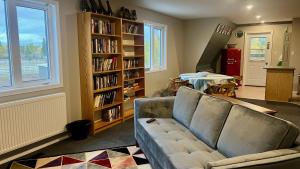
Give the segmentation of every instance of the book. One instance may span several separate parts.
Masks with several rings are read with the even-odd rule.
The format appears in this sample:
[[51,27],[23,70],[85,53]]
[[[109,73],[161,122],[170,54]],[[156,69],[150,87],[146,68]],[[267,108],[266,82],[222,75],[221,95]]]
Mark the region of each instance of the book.
[[102,94],[97,94],[94,99],[94,106],[95,108],[102,107],[105,105],[111,104],[114,103],[116,96],[117,92],[115,91],[108,91],[110,92],[100,93]]

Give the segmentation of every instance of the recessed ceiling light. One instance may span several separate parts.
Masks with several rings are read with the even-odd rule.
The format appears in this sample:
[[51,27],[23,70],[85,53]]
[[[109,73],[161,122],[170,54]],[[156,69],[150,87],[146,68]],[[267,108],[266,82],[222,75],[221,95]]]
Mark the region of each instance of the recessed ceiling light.
[[257,14],[256,19],[260,19],[261,17],[262,16],[258,15]]
[[253,7],[253,5],[248,5],[245,7],[249,10],[251,10]]
[[263,24],[266,22],[263,20],[260,22]]

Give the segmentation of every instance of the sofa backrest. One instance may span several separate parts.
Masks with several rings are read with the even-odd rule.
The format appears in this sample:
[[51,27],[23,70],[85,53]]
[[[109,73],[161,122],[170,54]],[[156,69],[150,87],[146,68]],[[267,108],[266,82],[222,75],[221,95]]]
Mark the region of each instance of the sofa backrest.
[[233,104],[231,102],[218,98],[206,95],[204,95],[200,100],[197,107],[191,122],[190,129],[193,134],[211,147],[215,149],[220,135],[231,108]]
[[262,113],[239,105],[234,105],[231,110],[226,121],[217,144],[217,148],[219,152],[228,157],[233,157],[237,156],[250,154],[259,153],[272,150],[284,148],[290,148],[293,144],[298,136],[299,132],[298,128],[290,122]]
[[175,119],[186,127],[189,128],[190,124],[192,118],[199,101],[199,100],[203,94],[203,93],[200,92],[196,90],[186,87],[183,86],[182,88],[181,86],[177,92],[174,103],[173,112],[173,118]]

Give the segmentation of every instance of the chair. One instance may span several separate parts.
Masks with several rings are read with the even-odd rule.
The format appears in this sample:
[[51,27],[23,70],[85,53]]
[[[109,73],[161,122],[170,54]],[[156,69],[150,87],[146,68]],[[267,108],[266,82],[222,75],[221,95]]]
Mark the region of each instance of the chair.
[[228,82],[230,83],[222,84],[212,85],[208,87],[208,88],[205,92],[208,94],[219,96],[224,96],[229,97],[236,98],[236,94],[235,92],[237,85],[234,83]]
[[181,80],[181,78],[179,77],[175,78],[171,78],[169,79],[170,81],[168,89],[174,94],[172,95],[176,95],[176,94],[178,90],[181,86],[189,86],[188,80]]

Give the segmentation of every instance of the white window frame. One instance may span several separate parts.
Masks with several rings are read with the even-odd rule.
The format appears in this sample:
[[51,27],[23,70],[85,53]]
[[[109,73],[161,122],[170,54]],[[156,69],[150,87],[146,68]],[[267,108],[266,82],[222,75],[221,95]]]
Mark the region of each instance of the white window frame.
[[[60,42],[59,9],[58,2],[54,0],[5,0],[6,5],[7,25],[7,30],[9,46],[9,50],[11,73],[11,87],[0,87],[0,97],[5,96],[39,91],[46,90],[63,87],[62,68],[61,48]],[[19,6],[37,9],[44,10],[46,14],[46,31],[48,50],[49,77],[49,79],[45,80],[40,80],[30,81],[26,82],[22,81],[21,62],[20,49],[19,45],[18,24],[16,7]]]
[[[151,33],[151,39],[150,56],[150,68],[145,68],[146,72],[146,73],[150,73],[163,71],[167,70],[167,25],[162,24],[153,22],[151,21],[146,21],[145,19],[144,24],[146,25],[150,25]],[[161,31],[162,42],[161,47],[161,58],[162,64],[160,68],[159,69],[155,69],[151,68],[152,66],[152,55],[153,51],[152,47],[154,42],[153,41],[154,38],[153,31],[154,28],[162,30]]]

